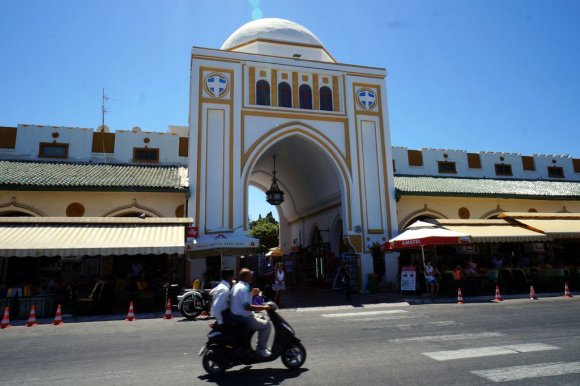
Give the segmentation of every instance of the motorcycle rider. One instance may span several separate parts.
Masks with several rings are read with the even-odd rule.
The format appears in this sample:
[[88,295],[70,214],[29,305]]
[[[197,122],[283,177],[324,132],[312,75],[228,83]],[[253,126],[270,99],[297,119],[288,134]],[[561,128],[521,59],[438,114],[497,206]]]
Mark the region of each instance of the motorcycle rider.
[[267,347],[267,343],[271,330],[271,322],[264,319],[258,318],[253,314],[253,311],[266,311],[270,309],[270,305],[252,305],[252,290],[250,286],[253,281],[254,273],[250,270],[244,267],[239,273],[238,277],[239,281],[233,287],[231,296],[230,309],[234,323],[239,322],[244,328],[258,332],[258,341],[256,351],[261,357],[269,357],[271,354]]
[[224,268],[221,274],[222,279],[220,283],[209,292],[212,299],[211,310],[212,315],[215,317],[217,326],[218,328],[222,328],[224,324],[224,317],[223,313],[229,306],[230,290],[234,275],[234,269]]

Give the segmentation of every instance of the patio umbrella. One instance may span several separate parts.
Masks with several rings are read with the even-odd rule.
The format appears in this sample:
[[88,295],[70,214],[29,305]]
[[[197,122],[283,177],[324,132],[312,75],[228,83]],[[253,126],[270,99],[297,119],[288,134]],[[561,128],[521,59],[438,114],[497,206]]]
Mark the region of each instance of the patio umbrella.
[[279,247],[273,247],[275,248],[271,248],[268,250],[270,251],[265,254],[266,257],[282,257],[283,255],[282,249]]
[[450,245],[467,244],[471,241],[469,235],[439,227],[434,224],[422,221],[416,221],[397,236],[384,244],[383,248],[387,250],[395,250],[416,248],[420,247],[421,251],[423,264],[425,264],[424,247],[438,245]]
[[220,253],[220,265],[223,269],[223,257],[224,251],[229,255],[235,255],[246,254],[253,251],[260,243],[259,239],[253,238],[249,236],[231,233],[219,233],[214,235],[205,235],[196,239],[194,243],[187,243],[187,250],[189,254],[196,255],[207,255],[207,251],[213,250]]

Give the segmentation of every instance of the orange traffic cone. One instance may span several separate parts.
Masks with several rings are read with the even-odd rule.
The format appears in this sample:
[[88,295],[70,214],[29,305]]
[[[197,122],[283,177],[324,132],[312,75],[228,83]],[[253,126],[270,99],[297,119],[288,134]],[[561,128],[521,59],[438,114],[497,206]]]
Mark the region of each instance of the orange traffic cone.
[[53,320],[53,325],[57,325],[64,324],[64,322],[62,319],[61,305],[59,304],[58,304],[56,313],[54,321]]
[[565,283],[565,292],[564,297],[570,298],[573,297],[571,294],[567,283]]
[[26,325],[28,327],[34,326],[38,325],[35,315],[35,305],[32,305],[28,321]]
[[533,286],[531,286],[530,289],[530,299],[533,300],[538,300],[537,295],[536,297],[535,291]]
[[135,319],[133,304],[132,300],[130,303],[128,314],[125,320],[128,321],[134,321]]
[[503,300],[500,293],[499,288],[499,287],[500,286],[496,285],[495,297],[494,301],[501,302],[499,301],[503,301]]
[[163,319],[172,319],[172,317],[171,302],[169,298],[166,305],[165,315],[164,315]]
[[461,288],[458,288],[457,303],[458,304],[465,304],[463,298]]
[[4,314],[2,320],[0,324],[0,329],[3,329],[11,327],[9,319],[9,309],[8,305],[5,309]]

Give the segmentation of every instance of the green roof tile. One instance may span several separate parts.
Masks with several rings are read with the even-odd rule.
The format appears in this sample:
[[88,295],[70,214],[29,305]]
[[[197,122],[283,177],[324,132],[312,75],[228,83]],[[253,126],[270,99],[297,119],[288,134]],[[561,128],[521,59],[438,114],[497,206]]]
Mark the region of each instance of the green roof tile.
[[107,188],[115,190],[148,190],[179,191],[187,189],[187,168],[177,166],[110,164],[71,163],[18,161],[8,160],[0,160],[0,187],[4,189],[17,187],[25,189],[30,188],[46,189],[65,188],[84,189]]
[[569,199],[576,200],[580,199],[580,182],[551,181],[541,180],[482,179],[439,177],[412,176],[395,176],[396,196],[412,195],[459,196],[487,197],[518,198],[550,199],[555,200]]

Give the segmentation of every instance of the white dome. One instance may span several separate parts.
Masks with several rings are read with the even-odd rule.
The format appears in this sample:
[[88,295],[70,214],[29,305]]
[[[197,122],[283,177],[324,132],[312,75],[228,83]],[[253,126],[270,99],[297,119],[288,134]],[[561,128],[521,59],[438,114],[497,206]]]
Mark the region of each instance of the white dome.
[[292,43],[296,43],[322,47],[320,40],[310,31],[306,28],[298,24],[288,20],[276,18],[264,18],[249,22],[238,29],[225,41],[221,47],[222,50],[230,50],[246,43],[261,39]]

